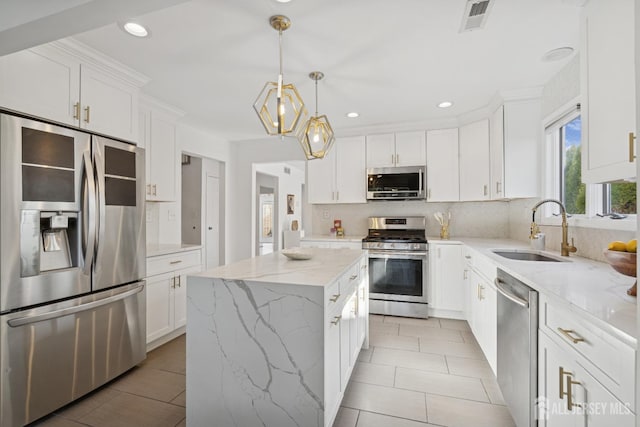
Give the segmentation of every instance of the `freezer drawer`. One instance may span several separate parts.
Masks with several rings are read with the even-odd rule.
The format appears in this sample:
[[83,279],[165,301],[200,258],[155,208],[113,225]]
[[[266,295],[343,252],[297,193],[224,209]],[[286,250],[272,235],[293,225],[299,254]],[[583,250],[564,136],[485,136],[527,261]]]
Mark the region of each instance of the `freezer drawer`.
[[29,423],[80,397],[121,374],[142,361],[146,355],[145,339],[146,335],[146,286],[144,281],[117,288],[87,296],[29,310],[11,313],[0,317],[0,426],[14,426]]

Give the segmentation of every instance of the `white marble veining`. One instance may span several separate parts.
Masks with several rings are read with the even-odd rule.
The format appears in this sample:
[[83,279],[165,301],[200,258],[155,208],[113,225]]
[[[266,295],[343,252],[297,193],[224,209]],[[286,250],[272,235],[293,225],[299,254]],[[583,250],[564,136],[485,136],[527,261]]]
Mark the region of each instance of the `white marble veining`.
[[324,386],[325,335],[325,288],[360,261],[364,252],[348,249],[314,249],[314,259],[294,262],[277,253],[245,260],[188,277],[187,296],[187,426],[213,425],[247,427],[277,426],[282,427],[326,427]]
[[[493,249],[528,249],[530,245],[514,240],[464,238],[458,240],[483,255],[489,258],[501,269],[557,302],[565,304],[576,314],[600,327],[635,348],[637,344],[637,327],[636,298],[627,295],[626,291],[636,279],[616,273],[608,264],[576,256],[562,257],[568,262],[537,262],[507,259],[492,252]],[[544,251],[559,258],[559,252]]]
[[148,257],[164,255],[183,252],[193,250],[201,249],[203,247],[200,245],[186,244],[148,244],[146,247],[146,256]]
[[250,281],[258,281],[283,284],[308,285],[315,286],[327,286],[332,282],[350,266],[356,263],[363,254],[362,250],[348,249],[333,249],[309,248],[313,254],[311,260],[291,260],[278,252],[248,259],[202,272],[198,276],[203,277]]
[[365,235],[356,235],[354,236],[350,235],[342,237],[339,237],[331,235],[316,235],[306,236],[300,240],[305,241],[310,241],[335,242],[345,242],[356,243],[361,242]]

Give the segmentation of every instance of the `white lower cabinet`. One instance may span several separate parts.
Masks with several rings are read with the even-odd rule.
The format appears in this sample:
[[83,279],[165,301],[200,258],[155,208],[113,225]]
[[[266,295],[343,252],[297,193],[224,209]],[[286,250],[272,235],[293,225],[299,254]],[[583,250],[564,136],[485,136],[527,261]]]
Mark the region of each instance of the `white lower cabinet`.
[[325,409],[325,427],[331,426],[334,420],[359,354],[368,334],[368,281],[366,267],[366,258],[362,260],[325,290]]
[[201,250],[153,257],[149,257],[147,261],[147,272],[157,273],[146,278],[147,286],[147,308],[146,312],[147,330],[146,341],[149,349],[155,348],[166,340],[173,338],[172,333],[186,325],[186,298],[187,276],[201,271],[200,257]]
[[493,282],[497,271],[495,266],[490,260],[479,255],[474,252],[464,251],[465,257],[465,298],[466,302],[465,307],[468,322],[474,335],[494,373],[497,373],[497,292]]
[[429,258],[431,290],[430,307],[439,315],[441,309],[460,314],[464,311],[464,288],[463,271],[462,244],[458,244],[431,242],[429,244]]

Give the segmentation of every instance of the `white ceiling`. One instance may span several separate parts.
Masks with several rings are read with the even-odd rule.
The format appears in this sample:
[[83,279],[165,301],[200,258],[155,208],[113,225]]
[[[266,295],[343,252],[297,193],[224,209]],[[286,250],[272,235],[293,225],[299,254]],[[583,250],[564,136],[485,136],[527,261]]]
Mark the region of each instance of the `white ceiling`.
[[[267,21],[272,14],[284,14],[291,18],[292,26],[283,36],[284,68],[285,81],[296,84],[310,111],[314,109],[313,82],[307,77],[310,71],[321,70],[326,78],[319,83],[319,113],[327,114],[338,135],[351,129],[377,125],[403,125],[451,118],[485,106],[497,92],[542,86],[569,60],[542,62],[541,56],[549,50],[564,46],[578,47],[580,9],[574,0],[495,0],[484,29],[463,33],[458,33],[467,0],[293,0],[286,5],[273,0],[193,0],[137,17],[138,21],[148,26],[153,36],[146,39],[136,39],[126,34],[114,24],[80,34],[76,38],[150,77],[151,81],[143,91],[187,112],[186,120],[208,128],[232,141],[264,137],[264,131],[251,106],[265,82],[277,78],[277,33]],[[435,105],[444,100],[454,101],[455,105],[446,111]],[[354,110],[362,115],[357,119],[347,119],[344,114]]]

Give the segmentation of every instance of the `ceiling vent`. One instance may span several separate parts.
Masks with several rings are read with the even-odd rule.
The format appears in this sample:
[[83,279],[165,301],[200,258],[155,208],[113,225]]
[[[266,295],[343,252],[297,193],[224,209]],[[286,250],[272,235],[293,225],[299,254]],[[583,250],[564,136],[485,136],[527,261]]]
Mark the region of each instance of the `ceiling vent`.
[[463,32],[475,30],[483,28],[485,24],[492,5],[495,0],[467,0],[467,2],[461,25],[460,32]]

